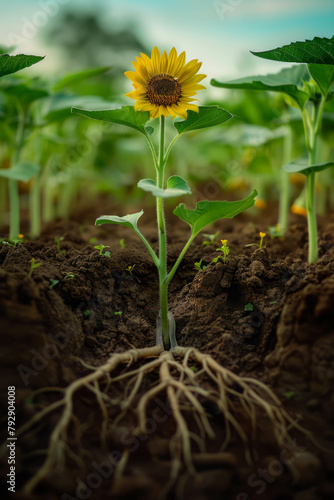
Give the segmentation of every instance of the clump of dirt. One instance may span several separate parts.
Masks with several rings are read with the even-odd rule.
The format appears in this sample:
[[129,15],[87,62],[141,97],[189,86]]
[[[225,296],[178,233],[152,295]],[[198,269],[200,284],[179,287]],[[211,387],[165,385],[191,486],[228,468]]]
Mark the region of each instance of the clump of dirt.
[[[284,238],[267,239],[266,248],[248,247],[244,245],[256,242],[265,223],[253,225],[244,214],[233,221],[222,221],[215,226],[230,245],[230,255],[226,262],[213,263],[218,245],[202,246],[203,237],[199,236],[185,257],[170,287],[170,309],[176,319],[178,345],[196,347],[239,375],[254,377],[270,384],[292,413],[298,415],[304,427],[314,431],[322,444],[334,439],[330,426],[333,420],[330,395],[334,376],[334,308],[334,223],[324,223],[319,230],[319,261],[313,265],[307,265],[307,230],[304,221],[296,217]],[[118,226],[95,228],[74,221],[51,223],[38,241],[26,241],[14,248],[3,245],[0,249],[0,321],[3,361],[7,374],[2,382],[4,394],[8,385],[17,386],[18,424],[22,424],[39,408],[57,399],[57,394],[37,396],[36,407],[30,400],[32,391],[51,386],[64,387],[87,371],[88,367],[101,365],[113,353],[154,345],[156,316],[158,312],[158,275],[149,255],[135,236]],[[235,440],[223,455],[194,459],[198,472],[194,478],[183,473],[169,494],[171,498],[184,498],[191,493],[194,500],[209,498],[251,498],[265,485],[264,498],[310,499],[330,498],[334,490],[330,478],[333,464],[326,454],[297,434],[298,447],[291,466],[281,460],[269,427],[264,427],[257,441],[258,457],[252,466],[246,465],[241,442]],[[130,450],[130,458],[113,491],[113,498],[156,498],[168,481],[170,470],[169,438],[174,423],[168,418],[156,423],[153,435],[133,437],[130,421],[112,428],[108,440],[109,450]],[[82,445],[89,455],[87,472],[106,459],[106,450],[101,450],[97,436],[98,409],[91,393],[83,391],[76,404],[76,414],[82,424],[73,421],[73,432],[83,424],[89,429],[83,433]],[[37,454],[31,462],[28,458],[32,450],[45,448],[57,415],[53,414],[46,425],[35,428],[33,433],[19,439],[17,445],[21,459],[18,476],[18,489],[42,463]],[[64,475],[46,479],[32,498],[58,498],[63,491],[73,496],[78,483],[75,461],[69,464]],[[176,224],[170,236],[169,266],[174,262],[186,242],[183,226]],[[224,431],[224,423],[216,409],[208,405],[217,437],[211,451],[218,453]],[[101,499],[110,494],[113,478],[107,478],[99,488],[92,488],[92,498]],[[146,219],[143,231],[157,251],[155,227]],[[108,246],[109,255],[101,255],[93,248],[92,237]],[[111,397],[120,402],[126,386],[119,381]],[[28,278],[31,258],[42,264]],[[201,259],[207,268],[197,273],[193,264]],[[146,390],[158,382],[152,373],[147,379]],[[168,405],[159,399],[158,408],[168,416]],[[269,471],[265,479],[258,475],[259,466]],[[54,239],[63,236],[59,254]],[[281,464],[280,472],[274,469],[273,462]],[[120,238],[125,238],[125,249],[120,246]],[[134,266],[131,274],[127,269],[129,265]]]

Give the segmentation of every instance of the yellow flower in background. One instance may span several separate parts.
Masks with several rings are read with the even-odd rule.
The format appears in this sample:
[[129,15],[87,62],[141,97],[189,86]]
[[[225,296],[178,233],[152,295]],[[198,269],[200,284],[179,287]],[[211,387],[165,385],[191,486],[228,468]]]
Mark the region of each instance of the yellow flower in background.
[[293,214],[300,215],[306,217],[307,217],[307,211],[305,207],[296,205],[292,205],[290,210]]
[[168,56],[165,50],[161,56],[159,50],[154,46],[150,58],[142,52],[133,64],[135,71],[128,71],[124,73],[133,83],[134,90],[125,95],[136,100],[134,107],[136,111],[150,111],[150,118],[156,118],[162,115],[166,117],[170,115],[174,118],[178,116],[186,120],[187,116],[187,110],[192,110],[198,112],[198,106],[192,103],[198,99],[193,99],[198,90],[205,89],[205,87],[198,83],[207,76],[203,74],[197,74],[202,64],[196,59],[192,60],[186,64],[186,55],[184,51],[178,56],[175,48],[172,48]]

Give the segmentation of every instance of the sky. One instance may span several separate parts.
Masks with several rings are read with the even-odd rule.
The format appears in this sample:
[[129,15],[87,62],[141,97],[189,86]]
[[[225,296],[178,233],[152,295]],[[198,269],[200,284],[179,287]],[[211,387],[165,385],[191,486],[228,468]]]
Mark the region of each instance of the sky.
[[[158,45],[159,49],[169,51],[174,45],[178,51],[186,51],[188,59],[196,58],[203,62],[201,72],[207,74],[208,78],[227,79],[236,78],[252,74],[276,72],[284,65],[254,57],[250,52],[266,50],[295,41],[309,39],[315,36],[331,38],[334,34],[334,0],[201,0],[170,0],[166,1],[150,0],[12,0],[2,4],[0,23],[0,44],[10,44],[17,39],[18,52],[46,55],[44,69],[52,71],[57,55],[50,47],[45,50],[40,41],[40,29],[47,29],[47,24],[52,21],[56,12],[69,7],[74,10],[94,9],[102,13],[105,23],[117,23],[117,27],[130,22],[138,24],[148,46]],[[112,60],[105,63],[112,64]]]

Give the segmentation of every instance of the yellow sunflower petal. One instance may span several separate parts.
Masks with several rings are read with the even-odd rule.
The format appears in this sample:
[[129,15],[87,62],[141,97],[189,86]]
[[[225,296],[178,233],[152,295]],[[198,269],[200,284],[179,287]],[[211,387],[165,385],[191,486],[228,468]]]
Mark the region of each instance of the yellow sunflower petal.
[[177,60],[177,53],[175,48],[173,47],[170,52],[168,57],[168,61],[167,74],[174,74]]
[[167,73],[168,61],[168,57],[166,51],[164,51],[161,57],[160,66],[160,71],[162,74],[166,74]]

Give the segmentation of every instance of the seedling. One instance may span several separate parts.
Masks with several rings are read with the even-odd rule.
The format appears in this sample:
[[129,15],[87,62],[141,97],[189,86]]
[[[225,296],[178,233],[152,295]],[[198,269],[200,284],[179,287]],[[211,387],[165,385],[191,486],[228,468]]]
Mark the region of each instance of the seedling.
[[[99,244],[99,245],[94,246],[94,250],[95,249],[99,250],[99,255],[101,256],[103,255],[103,251],[105,248],[109,248],[109,246],[103,244]],[[109,255],[110,257],[110,252]]]
[[[48,93],[38,89],[32,89],[22,84],[14,86],[17,87],[12,92],[16,93],[16,115],[14,120],[17,124],[14,152],[11,162],[12,166],[8,169],[0,169],[0,176],[8,180],[8,185],[10,209],[10,240],[16,239],[20,233],[20,201],[18,183],[20,181],[27,182],[40,170],[38,165],[21,162],[21,155],[25,142],[25,130],[27,119],[27,112],[32,101],[39,97],[45,97]],[[43,57],[20,54],[16,55],[0,54],[0,78],[1,78],[33,65],[44,59]],[[31,98],[32,94],[34,94],[34,99]]]
[[12,240],[5,241],[7,240],[5,240],[1,242],[4,245],[13,246],[11,247],[16,247],[18,245],[22,244],[22,240],[18,239],[14,239]]
[[86,319],[91,313],[92,312],[88,309],[86,310],[85,310],[83,314]]
[[124,238],[122,238],[119,243],[120,243],[120,245],[122,249],[126,247],[126,244]]
[[287,399],[291,399],[295,394],[295,392],[293,391],[291,391],[284,394],[284,395]]
[[62,279],[66,280],[70,280],[74,279],[75,275],[73,273],[69,272],[63,272],[64,276],[64,278]]
[[115,311],[114,314],[116,316],[121,316],[122,315],[122,311]]
[[253,304],[251,303],[247,303],[244,307],[244,311],[249,312],[253,312],[254,308]]
[[245,247],[258,246],[260,248],[264,247],[263,246],[263,241],[266,235],[266,233],[262,232],[259,233],[260,239],[260,243],[253,243],[245,245]]
[[[334,91],[334,36],[330,39],[315,37],[314,39],[294,43],[263,52],[253,52],[257,57],[281,62],[296,63],[300,64],[281,70],[278,74],[270,75],[249,77],[228,82],[218,82],[213,79],[212,84],[219,87],[281,92],[287,95],[286,99],[288,103],[300,109],[304,130],[306,147],[308,154],[308,160],[296,160],[285,165],[282,172],[281,183],[280,223],[282,232],[285,233],[289,203],[289,184],[287,174],[303,173],[306,177],[306,209],[308,222],[309,244],[308,261],[313,264],[318,259],[317,234],[315,176],[317,172],[325,170],[334,166],[334,161],[323,163],[317,163],[317,140],[319,136],[322,124],[322,119],[325,103],[332,98]],[[305,207],[302,203],[300,207]]]
[[[123,106],[119,108],[100,111],[91,111],[72,107],[73,113],[90,118],[128,126],[144,136],[150,148],[156,173],[156,180],[146,179],[139,181],[138,187],[152,194],[156,199],[156,207],[159,238],[159,251],[158,256],[138,228],[138,222],[144,211],[123,216],[107,215],[99,217],[96,221],[96,225],[107,224],[119,224],[134,230],[148,250],[159,272],[160,313],[157,319],[157,343],[175,347],[175,325],[172,315],[168,311],[168,287],[178,268],[183,257],[196,236],[207,226],[223,218],[232,218],[243,211],[253,206],[257,194],[255,190],[247,199],[232,202],[222,201],[200,201],[194,209],[187,209],[182,202],[173,213],[191,227],[191,233],[189,239],[169,272],[167,270],[167,246],[164,199],[190,194],[191,190],[185,179],[175,174],[165,182],[165,168],[171,151],[175,143],[183,134],[223,124],[232,118],[232,114],[217,106],[198,106],[193,104],[192,97],[201,89],[206,88],[198,83],[206,76],[197,74],[201,64],[194,60],[184,66],[185,54],[177,55],[174,47],[168,56],[164,51],[162,57],[156,47],[152,50],[151,59],[143,54],[134,64],[136,72],[126,72],[125,75],[133,82],[134,90],[127,95],[136,101],[135,106]],[[176,135],[167,147],[165,143],[166,119],[169,117],[173,118],[180,117],[181,121],[172,122]],[[147,123],[151,118],[159,118],[158,151],[151,138],[155,128]],[[149,79],[147,75],[155,75]]]
[[214,235],[212,234],[204,233],[203,236],[209,239],[207,240],[206,240],[202,242],[202,246],[212,246],[215,242],[218,237],[219,233],[219,231],[217,231]]
[[205,270],[207,266],[203,265],[202,264],[202,260],[201,258],[199,262],[195,262],[194,267],[195,270],[200,271],[200,272]]
[[31,259],[30,263],[31,263],[30,269],[28,275],[28,276],[30,279],[32,275],[34,270],[39,267],[42,263],[43,262],[36,262],[35,258]]
[[64,239],[64,237],[55,237],[55,241],[58,255],[64,254],[65,252],[65,250],[61,250],[60,248],[60,244]]
[[59,280],[55,279],[50,279],[50,283],[49,288],[52,289],[59,283]]
[[111,257],[111,252],[110,251],[106,251],[104,254],[104,256],[109,257]]
[[273,238],[282,237],[283,235],[282,230],[281,232],[280,224],[278,224],[274,226],[269,226],[268,229],[270,237]]
[[133,276],[133,271],[135,267],[135,265],[132,266],[130,265],[124,270],[128,273],[130,274],[125,278],[130,278],[128,277]]
[[93,244],[97,242],[97,238],[95,237],[93,237],[89,239],[89,243],[93,245]]
[[226,260],[229,254],[229,247],[227,245],[227,240],[225,239],[223,240],[221,240],[222,245],[223,246],[215,250],[223,252],[223,260],[225,264],[226,262]]

